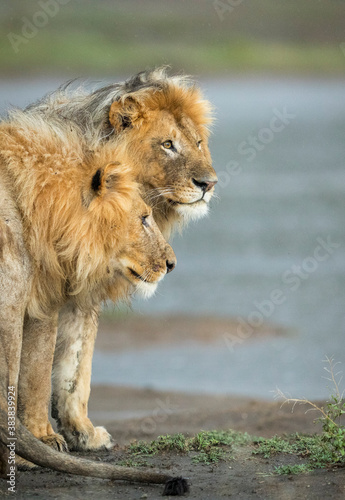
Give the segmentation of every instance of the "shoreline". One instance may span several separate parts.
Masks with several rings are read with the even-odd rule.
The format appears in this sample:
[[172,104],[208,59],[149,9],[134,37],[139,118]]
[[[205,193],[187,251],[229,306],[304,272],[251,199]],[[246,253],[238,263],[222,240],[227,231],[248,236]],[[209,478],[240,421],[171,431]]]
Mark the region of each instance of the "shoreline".
[[[148,387],[142,388],[115,384],[98,384],[92,385],[89,410],[91,419],[97,425],[105,425],[118,443],[123,443],[132,439],[149,439],[154,435],[183,432],[195,433],[202,429],[232,429],[266,437],[281,433],[303,432],[312,433],[322,428],[314,424],[314,416],[304,412],[309,408],[296,407],[292,416],[290,407],[277,401],[247,396],[171,390],[158,390]],[[108,316],[101,319],[95,349],[101,352],[122,354],[129,351],[139,353],[154,347],[183,347],[191,342],[210,347],[224,341],[224,333],[238,335],[238,322],[232,318],[198,317],[183,315],[140,316],[132,314],[112,318]],[[278,326],[265,324],[255,330],[255,333],[244,342],[266,341],[270,338],[285,337],[291,333]]]
[[[189,435],[195,434],[201,430],[225,430],[232,429],[236,431],[247,432],[252,435],[267,437],[272,437],[277,434],[291,434],[296,432],[312,434],[321,432],[321,424],[313,421],[319,416],[314,412],[305,412],[310,408],[305,405],[297,405],[292,413],[292,406],[287,404],[282,405],[282,401],[266,401],[258,399],[235,396],[215,396],[211,394],[196,394],[148,389],[142,389],[120,386],[92,386],[89,408],[89,416],[95,425],[104,425],[114,438],[117,444],[122,445],[133,440],[150,440],[160,435],[181,433]],[[317,402],[319,406],[324,402]]]

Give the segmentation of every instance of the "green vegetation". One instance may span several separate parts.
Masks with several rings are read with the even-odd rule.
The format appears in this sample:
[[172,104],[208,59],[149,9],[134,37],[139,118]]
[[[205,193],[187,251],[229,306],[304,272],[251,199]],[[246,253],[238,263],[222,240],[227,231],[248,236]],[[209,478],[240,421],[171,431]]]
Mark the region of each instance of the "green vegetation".
[[185,452],[187,451],[186,444],[186,437],[182,434],[176,434],[174,435],[158,436],[156,440],[154,440],[149,443],[142,441],[132,443],[129,448],[130,453],[136,456],[147,456],[156,454],[163,451],[170,451]]
[[127,458],[129,459],[125,459],[118,462],[117,465],[127,467],[148,467],[148,464],[146,460],[141,460],[143,459],[138,460],[134,460],[131,458]]
[[277,474],[282,475],[295,475],[310,472],[314,469],[308,464],[297,464],[293,465],[285,465],[279,466],[274,469]]
[[[330,437],[323,433],[321,435],[307,436],[296,434],[284,438],[276,436],[270,439],[261,439],[257,444],[257,448],[252,452],[255,454],[261,454],[265,458],[269,458],[274,455],[279,454],[293,454],[308,461],[302,466],[291,466],[291,473],[297,473],[309,471],[318,468],[323,468],[329,465],[337,464],[341,465],[345,465],[343,457],[344,448],[339,448],[334,442],[333,438],[328,438]],[[287,474],[288,466],[278,467],[274,470],[280,474]]]
[[[174,452],[180,454],[189,454],[192,463],[215,464],[221,460],[233,459],[233,455],[239,447],[249,446],[252,450],[252,454],[262,456],[266,459],[280,455],[292,455],[301,460],[306,460],[301,464],[293,464],[274,466],[274,473],[281,475],[306,473],[316,469],[334,465],[345,466],[345,456],[344,427],[330,422],[328,415],[321,435],[303,435],[298,433],[282,437],[278,436],[268,439],[251,436],[246,433],[237,432],[232,430],[226,431],[202,431],[193,437],[187,437],[182,434],[159,436],[154,440],[150,442],[141,441],[132,443],[127,450],[131,457],[121,463],[125,465],[137,466],[148,465],[143,459],[161,453]],[[327,415],[344,413],[344,403],[334,402],[328,405]]]
[[102,0],[96,3],[91,0],[72,0],[64,5],[59,5],[57,0],[49,0],[58,7],[53,13],[43,13],[42,6],[47,0],[43,0],[39,3],[13,0],[0,4],[0,62],[3,73],[55,74],[88,75],[96,74],[103,76],[136,71],[140,68],[170,63],[176,71],[182,70],[193,73],[226,74],[245,71],[323,74],[342,74],[345,68],[345,55],[342,49],[344,41],[343,1],[317,2],[313,0],[291,0],[277,4],[276,0],[246,0],[233,9],[229,8],[221,15],[213,0],[184,1],[177,0],[173,2],[149,0],[144,4],[138,0],[128,0],[121,2]]
[[207,465],[217,463],[221,460],[224,460],[226,457],[224,450],[215,448],[216,447],[212,447],[206,451],[200,451],[196,456],[192,457],[192,463],[199,463]]
[[233,457],[229,453],[234,453],[238,447],[245,446],[252,448],[252,454],[262,456],[267,459],[273,456],[291,455],[303,463],[291,463],[275,466],[272,472],[281,475],[306,473],[316,469],[334,465],[345,466],[345,427],[342,423],[342,418],[345,414],[345,403],[340,392],[338,383],[339,373],[335,374],[336,365],[332,359],[327,359],[329,366],[328,372],[334,388],[334,393],[325,407],[319,407],[315,404],[305,399],[296,399],[286,398],[280,391],[279,395],[284,399],[283,403],[306,404],[321,414],[319,420],[322,424],[322,434],[306,435],[297,433],[286,436],[275,436],[269,439],[251,436],[246,433],[231,431],[201,431],[193,437],[187,437],[182,434],[161,436],[149,443],[142,441],[131,444],[128,451],[136,460],[163,452],[170,452],[190,454],[192,463],[213,464]]
[[318,420],[322,423],[322,435],[307,436],[296,434],[284,439],[278,436],[268,439],[259,439],[257,442],[257,449],[253,452],[256,454],[261,454],[266,458],[278,453],[294,454],[308,460],[306,464],[298,466],[286,466],[276,468],[276,472],[280,474],[287,474],[289,469],[293,473],[306,472],[317,468],[321,468],[331,465],[338,465],[345,466],[345,427],[342,423],[342,418],[345,413],[345,402],[339,388],[339,381],[340,373],[335,373],[337,363],[332,359],[326,358],[329,368],[325,368],[329,375],[329,380],[333,385],[334,391],[325,407],[319,407],[314,403],[306,399],[294,399],[285,397],[283,393],[279,392],[279,396],[283,397],[284,403],[301,404],[305,404],[318,411],[321,415]]
[[193,452],[191,459],[193,463],[202,463],[206,464],[215,463],[227,457],[227,452],[231,450],[233,446],[240,446],[250,443],[253,439],[246,433],[241,433],[230,430],[228,431],[201,431],[195,437],[188,438],[181,434],[161,436],[149,443],[142,441],[132,443],[129,448],[130,455],[145,457],[162,452],[173,451],[179,453],[186,453]]

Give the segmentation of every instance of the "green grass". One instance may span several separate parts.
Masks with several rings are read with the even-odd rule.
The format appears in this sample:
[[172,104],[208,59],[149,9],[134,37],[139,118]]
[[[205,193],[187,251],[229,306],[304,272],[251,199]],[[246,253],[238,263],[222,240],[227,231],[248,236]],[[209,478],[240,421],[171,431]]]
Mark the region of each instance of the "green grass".
[[206,451],[202,451],[192,458],[192,463],[196,464],[198,463],[208,465],[217,463],[221,460],[222,460],[226,459],[226,455],[224,451],[225,450],[220,449],[212,448]]
[[293,465],[286,465],[278,466],[274,468],[275,473],[279,475],[296,475],[310,472],[314,469],[308,464],[297,464]]
[[322,434],[313,436],[297,434],[285,437],[275,436],[270,439],[265,439],[259,438],[256,442],[256,449],[252,452],[255,454],[261,454],[265,458],[269,458],[273,455],[282,454],[293,454],[306,460],[306,464],[289,466],[282,466],[275,469],[278,474],[285,474],[303,472],[307,472],[318,468],[322,468],[333,465],[345,466],[345,427],[343,424],[343,418],[345,414],[345,401],[339,387],[341,379],[341,372],[336,372],[337,363],[332,359],[326,358],[329,368],[325,368],[329,375],[329,381],[333,383],[334,391],[325,407],[319,407],[314,403],[306,399],[288,398],[278,390],[278,394],[283,397],[284,403],[301,404],[306,405],[319,412],[320,416],[317,420],[321,422],[322,426]]
[[[344,428],[326,419],[328,423],[321,434],[305,435],[297,433],[283,437],[277,436],[268,439],[230,430],[226,431],[201,431],[193,437],[187,437],[180,433],[172,435],[159,436],[154,440],[150,442],[141,441],[132,443],[128,448],[128,452],[132,456],[135,463],[147,457],[161,453],[173,452],[181,454],[190,454],[192,463],[214,464],[222,460],[233,459],[232,453],[239,447],[244,446],[252,447],[252,454],[268,459],[281,455],[291,455],[306,462],[301,464],[283,465],[274,467],[274,473],[282,475],[306,473],[319,468],[324,468],[331,465],[345,466],[345,439]],[[333,402],[328,410],[330,415],[345,410],[342,402],[340,410],[338,403]],[[336,403],[337,410],[333,409]]]
[[[257,442],[257,446],[253,453],[257,455],[261,455],[266,459],[279,454],[289,454],[297,456],[308,461],[301,467],[301,471],[305,472],[319,468],[323,468],[333,464],[345,465],[345,461],[343,457],[344,448],[337,445],[331,437],[331,439],[324,434],[319,435],[309,436],[294,434],[284,438],[276,436],[270,439],[261,439]],[[287,468],[282,469],[278,467],[275,471],[280,474],[287,474]],[[296,471],[299,470],[297,466]]]
[[155,455],[161,452],[173,452],[186,454],[191,452],[191,459],[192,463],[200,463],[207,464],[216,463],[220,460],[226,459],[233,447],[245,445],[251,443],[253,438],[246,433],[242,433],[231,430],[227,431],[201,431],[193,437],[188,438],[181,434],[160,436],[155,440],[148,442],[143,441],[135,442],[130,445],[128,450],[130,454],[136,457],[147,457],[151,455]]
[[124,459],[118,462],[117,465],[127,467],[148,467],[149,465],[146,460],[141,459],[137,460],[135,460],[131,458],[126,458],[128,459]]

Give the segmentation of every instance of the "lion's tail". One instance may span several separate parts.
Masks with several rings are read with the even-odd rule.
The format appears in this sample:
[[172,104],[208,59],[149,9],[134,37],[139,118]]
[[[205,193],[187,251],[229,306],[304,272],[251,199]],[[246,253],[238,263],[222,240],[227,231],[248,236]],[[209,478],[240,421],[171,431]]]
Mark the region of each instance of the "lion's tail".
[[[16,453],[23,458],[43,467],[47,467],[57,471],[71,474],[115,480],[136,481],[146,483],[166,484],[163,495],[182,495],[189,489],[186,480],[182,478],[175,478],[168,474],[153,470],[139,471],[133,468],[119,466],[87,460],[56,451],[40,441],[36,438],[17,420],[16,429]],[[5,445],[9,442],[5,431],[7,420],[7,416],[3,409],[0,409],[0,441]]]

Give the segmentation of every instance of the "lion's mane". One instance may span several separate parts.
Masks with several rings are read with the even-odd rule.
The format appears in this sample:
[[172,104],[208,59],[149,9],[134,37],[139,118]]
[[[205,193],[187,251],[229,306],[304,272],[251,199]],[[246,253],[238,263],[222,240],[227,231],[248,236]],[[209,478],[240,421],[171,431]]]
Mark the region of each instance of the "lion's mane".
[[[126,237],[126,222],[135,196],[138,196],[138,189],[127,166],[112,162],[115,149],[102,148],[91,153],[85,147],[78,134],[72,130],[65,131],[52,122],[47,122],[38,113],[15,110],[11,112],[10,120],[0,125],[0,152],[2,178],[15,194],[23,225],[24,237],[29,254],[32,258],[33,278],[31,300],[28,309],[30,315],[41,318],[53,303],[58,308],[67,296],[74,295],[80,307],[91,307],[107,297],[115,300],[125,294],[124,286],[113,286],[116,276],[110,274],[115,249],[121,249]],[[99,184],[97,193],[93,192],[92,184],[95,174]],[[124,157],[119,150],[115,157]]]

